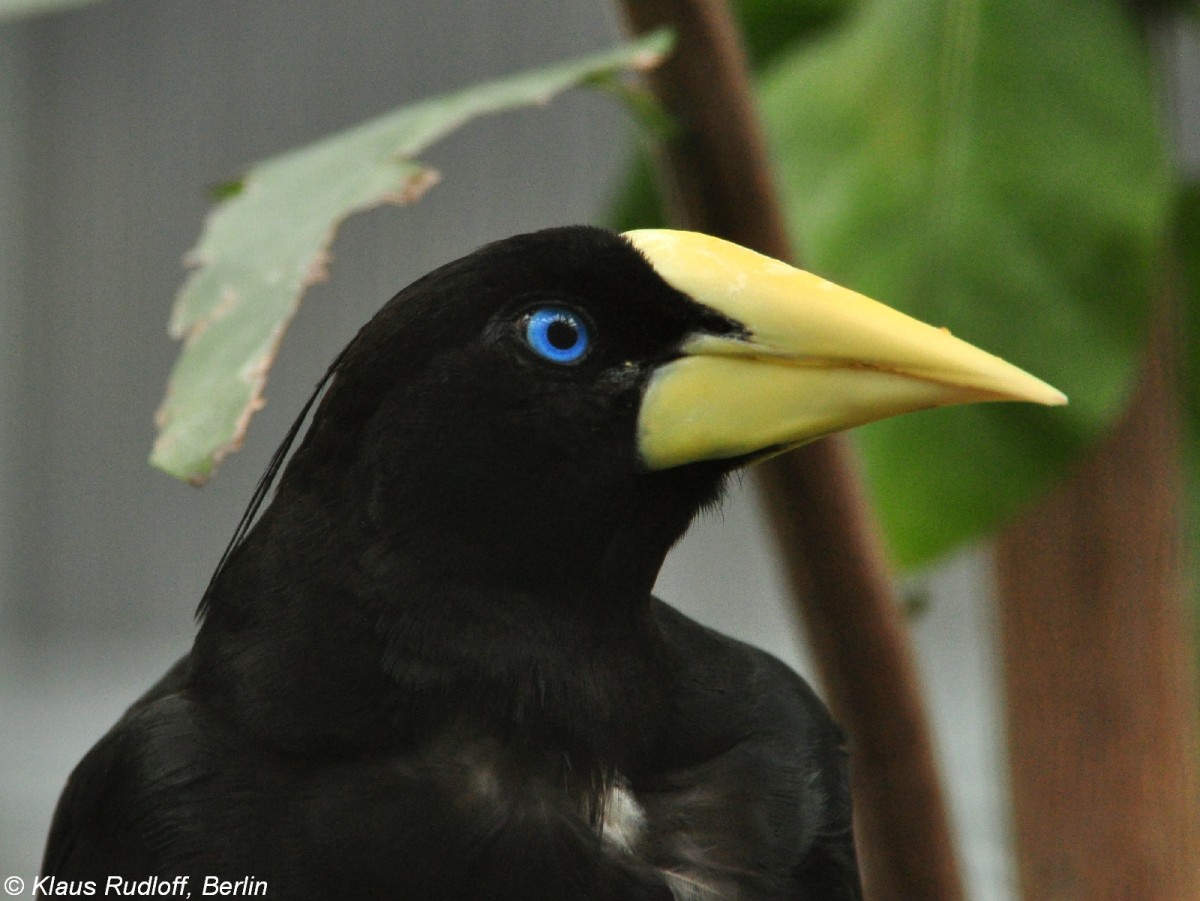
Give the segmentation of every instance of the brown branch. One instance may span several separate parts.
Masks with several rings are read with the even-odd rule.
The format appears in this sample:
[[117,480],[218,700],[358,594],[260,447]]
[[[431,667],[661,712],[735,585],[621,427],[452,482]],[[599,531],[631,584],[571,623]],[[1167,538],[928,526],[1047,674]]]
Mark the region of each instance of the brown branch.
[[909,637],[887,571],[847,443],[828,439],[764,464],[759,472],[761,486],[794,593],[832,709],[851,738],[857,824],[868,896],[873,899],[958,899],[964,897]]
[[[868,896],[879,901],[955,901],[963,895],[910,645],[873,523],[845,441],[830,438],[759,466],[760,481],[831,708],[850,734],[858,836]],[[667,148],[665,170],[669,202],[680,224],[729,239],[780,259],[791,257],[790,244],[774,188],[739,35],[726,5],[718,0],[621,0],[626,15],[637,33],[668,23],[677,30],[677,51],[650,77],[653,89],[682,127]]]
[[1192,626],[1182,582],[1180,415],[1174,384],[1174,335],[1161,316],[1129,408],[1112,433],[1071,478],[1002,536],[997,552],[1014,805],[1022,895],[1028,901],[1090,901],[1111,898],[1168,901],[1200,898],[1200,751]]

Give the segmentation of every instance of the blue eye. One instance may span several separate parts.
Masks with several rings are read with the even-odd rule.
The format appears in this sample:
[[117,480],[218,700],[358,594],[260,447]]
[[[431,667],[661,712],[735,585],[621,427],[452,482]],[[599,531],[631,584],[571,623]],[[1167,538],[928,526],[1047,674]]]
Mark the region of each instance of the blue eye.
[[583,357],[590,345],[590,336],[582,317],[570,310],[558,307],[545,307],[536,310],[527,317],[525,328],[525,338],[530,347],[540,356],[552,362],[563,364],[574,363]]

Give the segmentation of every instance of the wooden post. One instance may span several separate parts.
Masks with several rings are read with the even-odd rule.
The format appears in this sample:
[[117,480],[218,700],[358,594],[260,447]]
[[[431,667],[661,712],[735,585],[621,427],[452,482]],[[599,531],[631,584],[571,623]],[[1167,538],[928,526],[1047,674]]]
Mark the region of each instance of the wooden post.
[[[795,602],[812,640],[815,661],[833,712],[850,734],[857,835],[867,896],[875,901],[959,901],[963,893],[911,647],[872,514],[866,504],[851,454],[843,439],[827,439],[759,466],[760,481],[794,591]],[[665,187],[676,220],[687,227],[720,236],[778,258],[790,257],[790,244],[773,184],[740,37],[726,4],[720,0],[623,0],[622,6],[635,32],[670,24],[679,38],[675,52],[649,76],[653,89],[680,126],[679,134],[666,146]]]
[[1180,440],[1171,329],[1162,321],[1155,330],[1136,391],[1116,428],[1070,479],[1001,536],[997,555],[1012,777],[1020,875],[1023,901],[1189,901],[1200,898],[1200,764],[1193,626],[1182,581]]

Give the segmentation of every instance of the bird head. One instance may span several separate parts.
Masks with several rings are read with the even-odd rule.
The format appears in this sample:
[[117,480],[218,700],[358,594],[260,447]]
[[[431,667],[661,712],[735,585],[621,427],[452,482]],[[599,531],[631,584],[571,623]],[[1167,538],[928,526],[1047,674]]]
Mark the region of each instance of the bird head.
[[717,238],[683,231],[645,230],[619,235],[596,228],[568,227],[521,235],[487,246],[424,277],[400,293],[367,324],[331,369],[333,380],[279,488],[326,492],[348,520],[419,549],[436,535],[440,547],[414,551],[450,570],[544,585],[550,572],[575,589],[601,561],[645,555],[643,580],[652,580],[663,555],[699,509],[715,499],[724,476],[741,465],[855,425],[918,409],[987,399],[1064,403],[1063,395],[1040,380],[950,335],[823,279]]

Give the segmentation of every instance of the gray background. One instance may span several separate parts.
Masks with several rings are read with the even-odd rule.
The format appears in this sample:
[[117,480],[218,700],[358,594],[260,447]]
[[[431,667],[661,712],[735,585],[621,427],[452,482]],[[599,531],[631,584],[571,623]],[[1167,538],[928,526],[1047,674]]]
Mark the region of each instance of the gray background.
[[[207,203],[204,189],[237,174],[246,164],[413,99],[606,46],[620,35],[610,7],[600,0],[465,0],[445,5],[387,0],[126,0],[0,27],[0,731],[0,877],[35,875],[53,803],[71,767],[132,699],[190,644],[194,606],[268,456],[331,357],[383,300],[421,273],[496,237],[549,225],[599,220],[632,138],[622,114],[601,98],[576,93],[548,108],[476,122],[426,155],[445,178],[416,208],[378,210],[350,220],[335,243],[331,280],[310,292],[284,346],[243,452],[228,459],[215,482],[198,492],[146,466],[153,419],[176,348],[164,335],[171,300],[182,279],[180,257],[195,242]],[[934,602],[914,626],[973,898],[1013,897],[986,551],[978,549],[921,580]],[[661,594],[706,622],[759,644],[807,671],[749,479],[719,513],[703,519],[671,557],[660,581]]]

